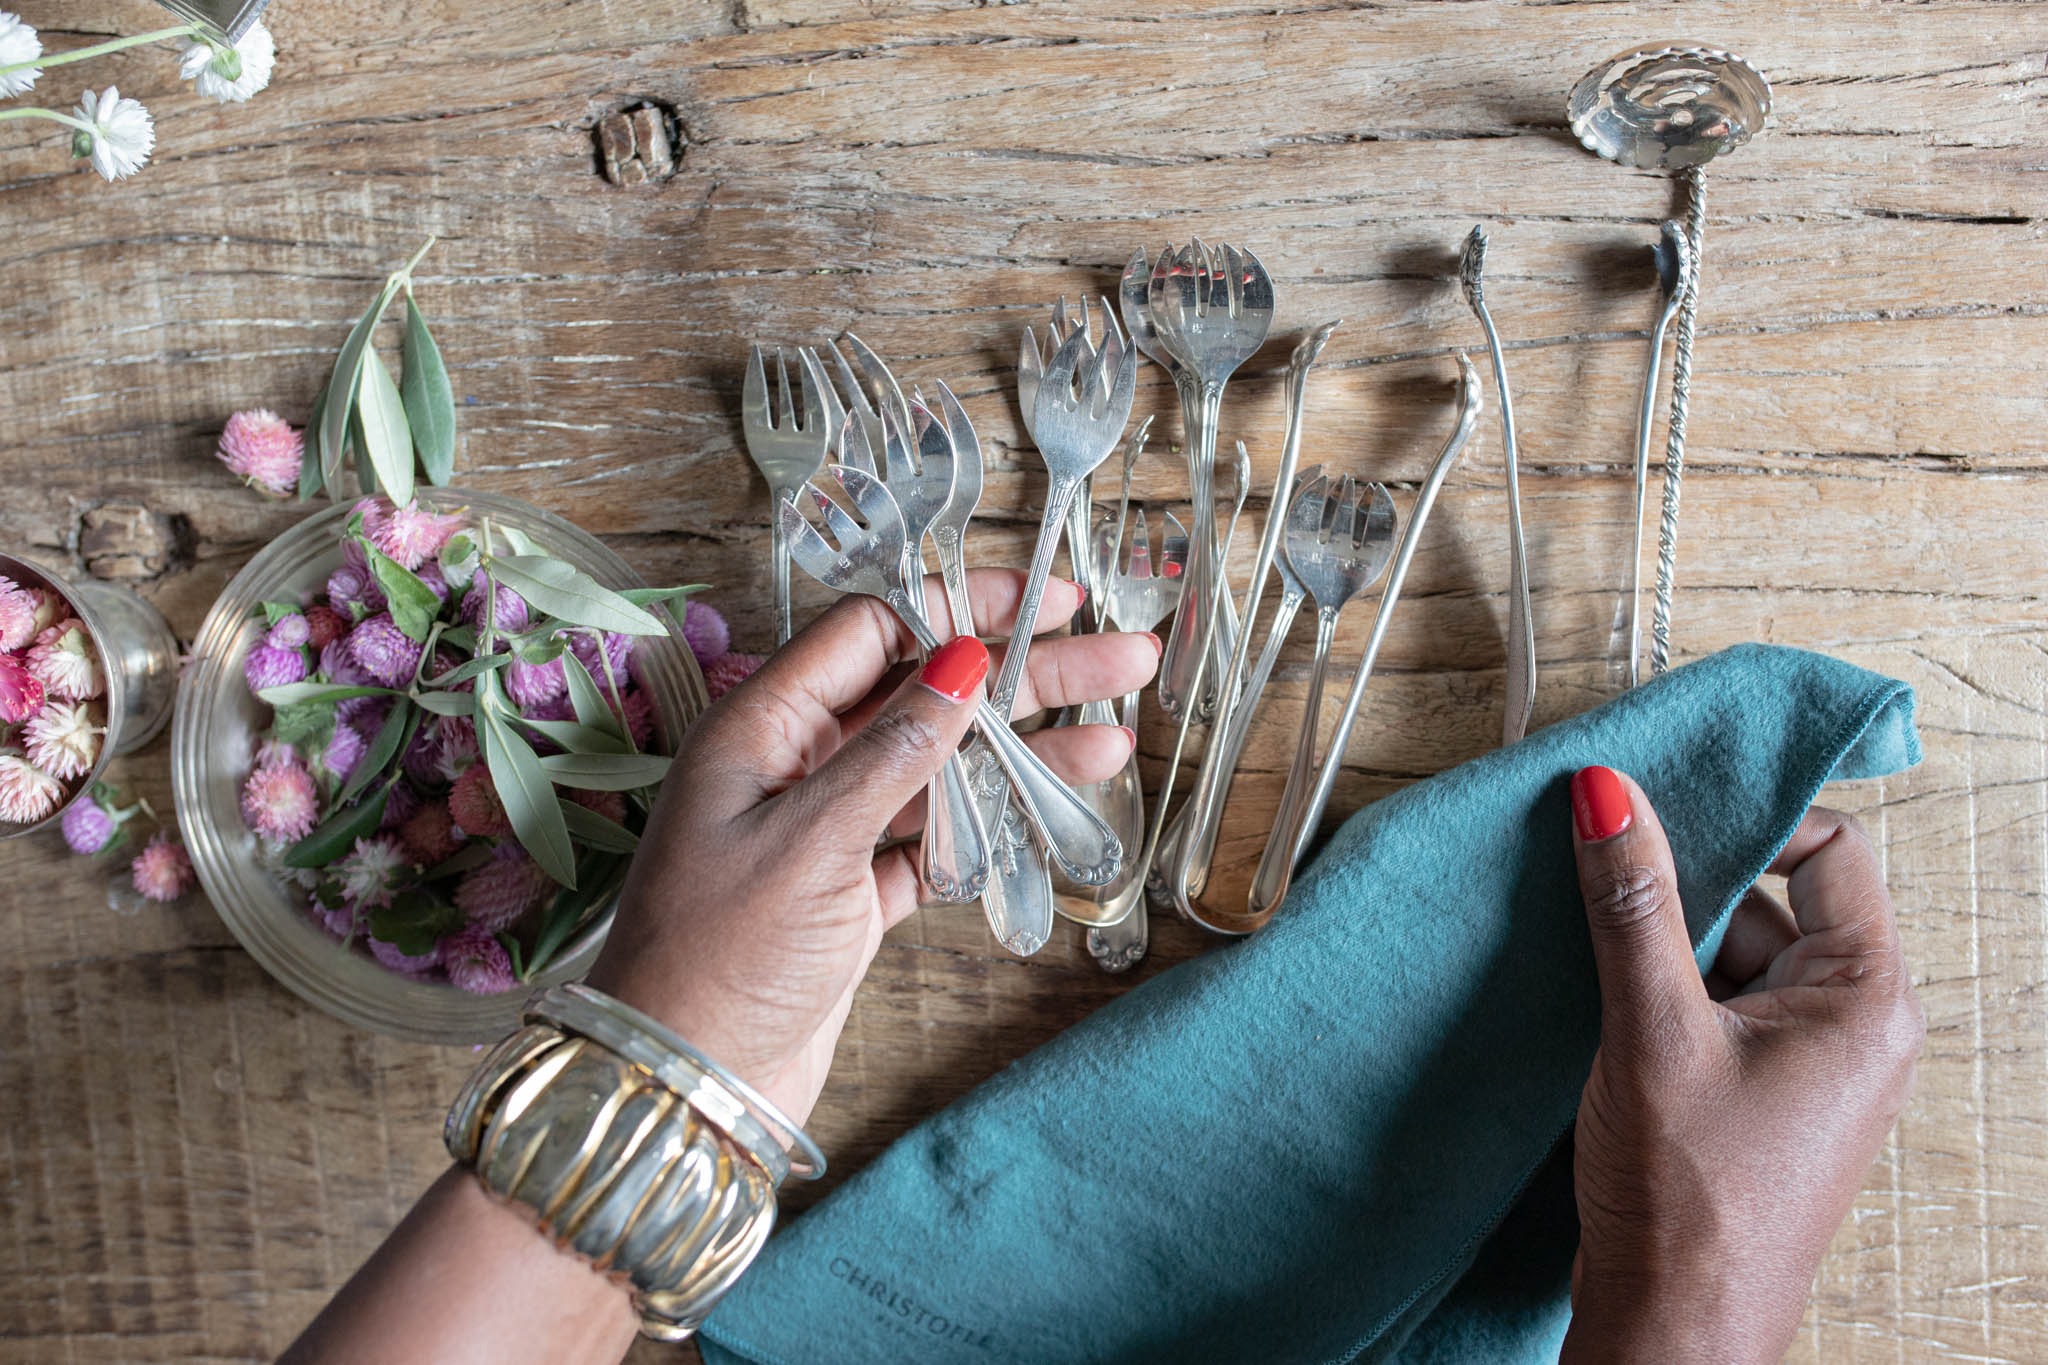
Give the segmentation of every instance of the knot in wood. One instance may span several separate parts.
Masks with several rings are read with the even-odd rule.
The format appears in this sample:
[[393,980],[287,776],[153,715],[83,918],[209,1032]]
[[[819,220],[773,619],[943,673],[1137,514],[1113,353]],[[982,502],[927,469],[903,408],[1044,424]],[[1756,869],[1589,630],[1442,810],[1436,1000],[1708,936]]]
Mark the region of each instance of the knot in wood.
[[189,566],[192,560],[192,536],[189,523],[180,515],[162,515],[140,505],[109,503],[86,510],[79,521],[78,552],[88,571],[98,579],[123,582],[137,582],[155,579]]
[[607,180],[618,186],[663,181],[675,174],[682,149],[669,111],[650,101],[605,115],[596,126],[596,139],[601,169]]

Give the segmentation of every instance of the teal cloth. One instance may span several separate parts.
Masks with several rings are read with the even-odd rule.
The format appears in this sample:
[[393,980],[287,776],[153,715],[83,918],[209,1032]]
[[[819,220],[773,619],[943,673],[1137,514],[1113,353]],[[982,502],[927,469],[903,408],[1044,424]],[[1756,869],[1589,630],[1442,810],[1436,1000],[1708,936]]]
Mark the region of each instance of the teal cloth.
[[1567,1133],[1598,1037],[1598,990],[1569,839],[1569,775],[1596,762],[1629,771],[1649,793],[1671,838],[1700,963],[1711,963],[1735,901],[1771,862],[1824,781],[1887,775],[1919,761],[1907,686],[1803,650],[1744,645],[1693,664],[1517,744],[1410,787],[1353,816],[1329,842],[1268,929],[1159,974],[924,1123],[775,1238],[701,1333],[708,1365],[1165,1362],[1554,1361],[1568,1318],[1568,1269],[1575,1245]]

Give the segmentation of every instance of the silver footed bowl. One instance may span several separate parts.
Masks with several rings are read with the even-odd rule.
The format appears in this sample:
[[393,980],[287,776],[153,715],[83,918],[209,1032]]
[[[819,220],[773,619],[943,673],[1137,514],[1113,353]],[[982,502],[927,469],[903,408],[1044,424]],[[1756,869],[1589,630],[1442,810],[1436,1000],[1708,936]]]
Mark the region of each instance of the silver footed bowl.
[[[192,645],[191,662],[180,685],[172,725],[172,771],[178,823],[202,887],[235,938],[273,977],[313,1005],[348,1023],[395,1036],[454,1045],[493,1041],[519,1026],[522,1005],[531,991],[579,978],[591,967],[611,922],[616,894],[533,981],[498,995],[472,995],[445,983],[408,980],[331,937],[308,916],[306,890],[282,880],[264,866],[259,842],[243,821],[239,797],[271,709],[251,693],[243,676],[246,655],[263,633],[262,601],[310,598],[342,560],[340,533],[355,503],[349,499],[310,516],[259,552],[217,598]],[[443,513],[460,511],[523,531],[544,549],[611,588],[645,587],[638,575],[603,543],[559,516],[515,499],[478,490],[420,489],[421,505]],[[659,748],[670,753],[685,727],[707,705],[701,672],[672,621],[669,636],[644,637],[636,646],[639,674],[655,705]]]
[[1589,150],[1627,167],[1675,171],[1702,165],[1746,142],[1765,127],[1771,108],[1771,88],[1762,73],[1744,58],[1724,50],[1704,46],[1649,44],[1620,53],[1595,67],[1571,90],[1567,110],[1572,131]]

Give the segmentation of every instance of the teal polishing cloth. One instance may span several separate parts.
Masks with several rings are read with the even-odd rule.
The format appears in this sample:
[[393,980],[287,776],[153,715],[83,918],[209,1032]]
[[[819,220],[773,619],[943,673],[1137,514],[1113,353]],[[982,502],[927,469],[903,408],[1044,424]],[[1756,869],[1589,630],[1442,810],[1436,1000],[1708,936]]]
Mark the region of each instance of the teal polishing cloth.
[[1691,665],[1515,745],[1414,785],[1353,816],[1330,841],[1267,929],[1160,974],[926,1121],[771,1242],[700,1336],[708,1365],[832,1365],[1327,1362],[1554,1361],[1568,1319],[1567,1274],[1576,1242],[1566,1134],[1598,1039],[1599,996],[1569,836],[1569,776],[1594,762],[1628,771],[1649,793],[1670,836],[1700,963],[1711,963],[1735,902],[1775,856],[1824,782],[1889,774],[1919,761],[1907,686],[1809,652],[1744,645]]

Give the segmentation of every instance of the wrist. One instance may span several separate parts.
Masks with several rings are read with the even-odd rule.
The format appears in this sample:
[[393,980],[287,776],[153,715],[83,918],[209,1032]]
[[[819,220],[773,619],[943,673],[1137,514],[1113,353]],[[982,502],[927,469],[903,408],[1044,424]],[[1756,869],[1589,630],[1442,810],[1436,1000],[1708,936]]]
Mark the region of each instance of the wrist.
[[1766,1362],[1778,1360],[1797,1327],[1804,1301],[1803,1293],[1791,1312],[1789,1327],[1782,1324],[1785,1308],[1766,1297],[1738,1290],[1726,1261],[1617,1276],[1586,1275],[1574,1288],[1571,1324],[1560,1356],[1561,1365],[1592,1365],[1597,1362]]

